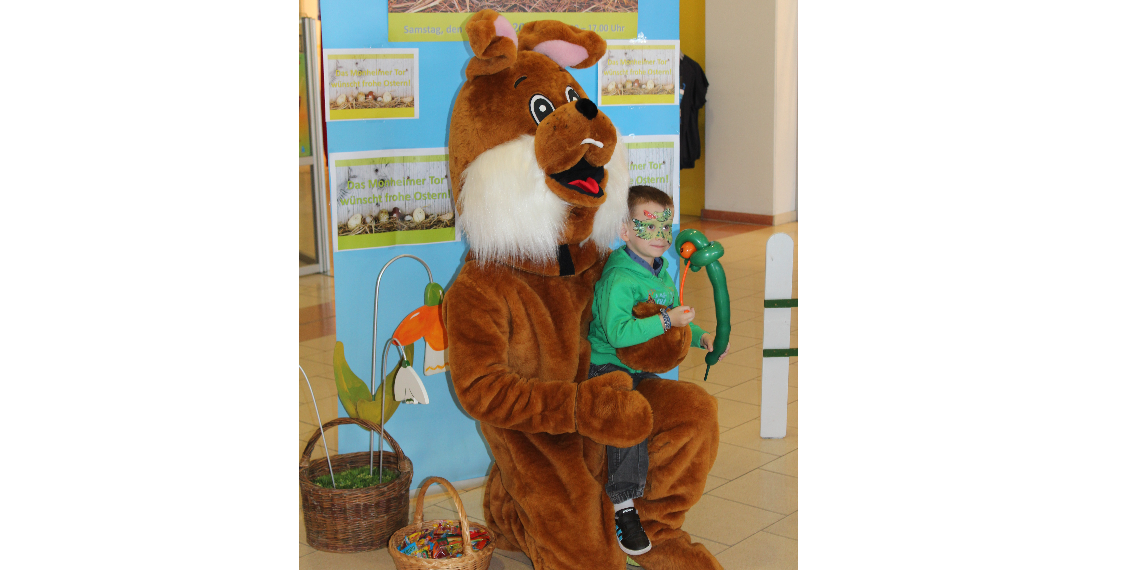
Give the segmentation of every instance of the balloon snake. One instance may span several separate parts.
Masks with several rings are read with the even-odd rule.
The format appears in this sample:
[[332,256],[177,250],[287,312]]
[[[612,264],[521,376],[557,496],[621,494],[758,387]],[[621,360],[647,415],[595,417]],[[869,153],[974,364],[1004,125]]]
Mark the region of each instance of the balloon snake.
[[709,278],[713,288],[716,319],[716,329],[712,350],[705,356],[706,368],[704,380],[707,381],[708,372],[712,365],[717,363],[728,346],[731,327],[729,295],[724,270],[718,259],[724,255],[724,247],[718,242],[711,242],[698,230],[690,228],[681,231],[677,237],[675,246],[680,257],[686,261],[685,268],[682,272],[679,294],[681,304],[684,305],[683,298],[685,280],[689,271],[698,272],[703,268],[707,269],[706,274]]

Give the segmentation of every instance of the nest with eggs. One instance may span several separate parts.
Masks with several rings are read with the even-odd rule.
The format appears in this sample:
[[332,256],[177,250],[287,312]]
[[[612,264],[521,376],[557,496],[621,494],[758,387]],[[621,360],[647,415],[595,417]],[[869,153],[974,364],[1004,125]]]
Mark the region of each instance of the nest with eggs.
[[387,108],[410,108],[414,107],[415,102],[413,97],[402,97],[404,98],[393,97],[388,101],[384,101],[382,97],[377,97],[360,99],[359,97],[349,96],[342,96],[344,99],[339,98],[330,103],[330,110],[364,109]]
[[634,95],[661,95],[674,93],[674,85],[655,85],[651,88],[637,84],[629,87],[619,84],[615,84],[604,87],[603,94],[610,95],[623,95],[627,96]]
[[[382,213],[375,217],[366,217],[362,219],[358,226],[352,227],[347,223],[338,224],[338,235],[342,236],[351,235],[361,235],[400,231],[425,230],[455,227],[454,213],[448,212],[443,214],[430,214],[423,221],[417,222],[411,220],[393,219],[390,215],[386,216]],[[376,218],[385,218],[380,221]]]

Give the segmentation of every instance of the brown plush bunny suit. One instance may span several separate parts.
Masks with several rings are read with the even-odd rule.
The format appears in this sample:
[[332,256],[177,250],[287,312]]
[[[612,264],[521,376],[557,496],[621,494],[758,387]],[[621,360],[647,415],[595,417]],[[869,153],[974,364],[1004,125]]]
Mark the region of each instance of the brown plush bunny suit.
[[[686,357],[692,338],[691,329],[687,326],[679,326],[671,328],[663,334],[637,345],[615,348],[616,355],[620,361],[631,369],[654,373],[664,373],[680,365]],[[656,316],[661,310],[670,308],[650,300],[639,303],[632,308],[632,316],[639,319]]]
[[529,22],[516,34],[508,22],[492,10],[482,10],[465,25],[474,54],[454,107],[449,136],[450,169],[459,213],[458,224],[471,246],[466,262],[444,299],[444,317],[449,340],[452,379],[460,404],[478,422],[495,459],[484,494],[484,517],[497,536],[496,547],[523,550],[538,569],[623,569],[625,557],[616,541],[613,507],[603,488],[607,475],[604,445],[631,446],[649,436],[650,465],[645,496],[634,501],[654,548],[636,560],[650,570],[720,569],[708,550],[679,529],[686,513],[699,499],[718,446],[717,401],[693,383],[648,378],[634,391],[627,373],[613,372],[586,380],[591,346],[586,341],[594,286],[627,212],[628,160],[614,125],[587,98],[565,67],[591,67],[605,54],[605,42],[596,34],[553,21]]

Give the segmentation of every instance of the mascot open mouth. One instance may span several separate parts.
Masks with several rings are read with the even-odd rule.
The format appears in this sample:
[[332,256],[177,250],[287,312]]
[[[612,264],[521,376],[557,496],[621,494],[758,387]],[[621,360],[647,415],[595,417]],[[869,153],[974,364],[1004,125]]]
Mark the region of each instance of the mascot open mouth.
[[604,190],[599,186],[605,175],[604,166],[592,166],[584,156],[575,165],[565,171],[547,175],[563,186],[584,195],[594,197],[600,197],[604,195]]

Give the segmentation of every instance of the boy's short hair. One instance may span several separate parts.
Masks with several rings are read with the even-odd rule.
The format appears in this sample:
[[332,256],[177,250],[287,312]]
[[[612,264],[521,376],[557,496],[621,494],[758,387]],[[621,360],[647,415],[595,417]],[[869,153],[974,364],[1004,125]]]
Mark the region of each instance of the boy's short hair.
[[640,185],[630,187],[627,200],[630,216],[632,218],[636,217],[635,212],[636,207],[645,203],[656,203],[664,206],[670,209],[674,207],[673,200],[669,194],[652,186]]

